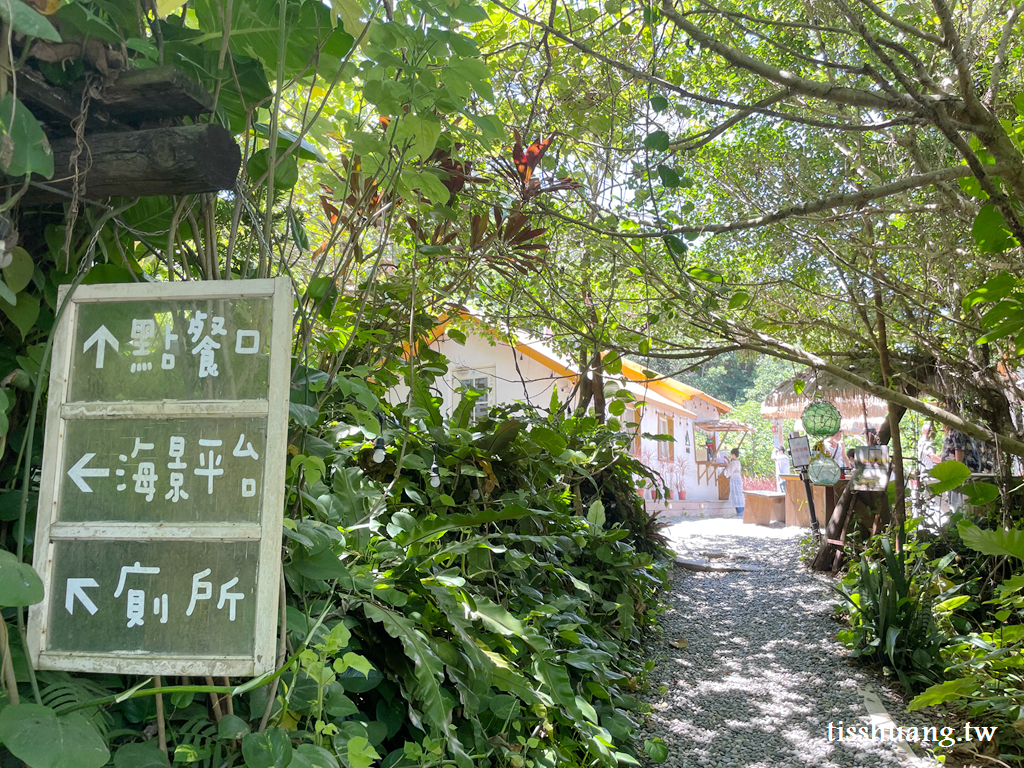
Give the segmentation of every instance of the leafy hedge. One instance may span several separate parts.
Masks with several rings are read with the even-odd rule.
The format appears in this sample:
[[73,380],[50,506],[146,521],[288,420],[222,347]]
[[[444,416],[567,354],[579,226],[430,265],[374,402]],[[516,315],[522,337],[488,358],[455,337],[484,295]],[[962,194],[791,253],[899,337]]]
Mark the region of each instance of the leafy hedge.
[[[494,410],[488,420],[470,425],[471,392],[448,422],[430,385],[445,369],[444,359],[429,354],[403,366],[409,398],[394,408],[379,399],[398,379],[390,367],[356,368],[333,378],[316,369],[301,369],[293,390],[288,509],[285,523],[286,661],[278,673],[238,686],[163,682],[166,738],[172,761],[206,767],[307,768],[430,766],[556,766],[637,764],[630,736],[641,707],[634,695],[644,680],[640,641],[656,620],[665,573],[663,543],[633,490],[638,478],[657,479],[625,451],[631,438],[614,419],[604,426],[591,417],[554,417],[524,406]],[[119,677],[39,673],[42,704],[7,705],[0,714],[0,737],[13,755],[36,768],[103,766],[111,753],[115,768],[145,768],[166,763],[155,742],[156,702],[152,682]],[[41,733],[67,733],[63,752]],[[24,659],[15,653],[24,680]]]

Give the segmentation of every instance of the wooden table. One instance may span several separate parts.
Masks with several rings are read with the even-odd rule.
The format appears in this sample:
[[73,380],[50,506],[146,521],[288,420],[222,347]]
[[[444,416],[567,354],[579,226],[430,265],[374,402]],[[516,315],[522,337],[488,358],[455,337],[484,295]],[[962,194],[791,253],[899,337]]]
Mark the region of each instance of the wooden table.
[[744,491],[745,504],[743,518],[744,523],[768,526],[771,521],[785,521],[786,494],[781,492],[752,490],[754,491]]
[[[803,481],[798,475],[783,475],[782,478],[786,481],[785,488],[786,504],[785,521],[787,526],[810,527],[810,519],[805,488]],[[815,511],[819,527],[824,528],[835,506],[836,500],[841,494],[848,480],[839,480],[834,486],[812,485],[812,489]]]

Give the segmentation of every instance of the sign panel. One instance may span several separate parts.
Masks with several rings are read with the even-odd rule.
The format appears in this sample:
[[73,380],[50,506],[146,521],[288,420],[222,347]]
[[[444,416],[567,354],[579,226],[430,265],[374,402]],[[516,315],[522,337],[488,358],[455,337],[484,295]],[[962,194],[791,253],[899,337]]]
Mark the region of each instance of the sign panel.
[[809,441],[807,436],[796,433],[792,433],[788,439],[791,458],[794,467],[803,469],[809,466],[811,458]]
[[41,669],[175,675],[259,675],[273,667],[278,609],[293,298],[289,279],[82,286],[72,294],[55,334],[34,562],[45,583],[45,599],[30,611],[29,650],[34,665]]

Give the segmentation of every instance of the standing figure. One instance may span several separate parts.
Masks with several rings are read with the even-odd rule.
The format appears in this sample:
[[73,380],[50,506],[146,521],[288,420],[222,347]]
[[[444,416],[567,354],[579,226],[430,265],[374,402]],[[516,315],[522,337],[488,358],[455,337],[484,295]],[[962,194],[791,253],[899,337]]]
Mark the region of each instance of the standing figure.
[[724,475],[730,479],[729,503],[736,508],[738,517],[742,517],[745,503],[743,494],[742,469],[739,459],[739,448],[733,448]]
[[773,458],[775,465],[776,490],[784,493],[786,485],[786,481],[783,476],[790,473],[790,462],[788,454],[785,449],[781,447],[777,447],[773,453]]

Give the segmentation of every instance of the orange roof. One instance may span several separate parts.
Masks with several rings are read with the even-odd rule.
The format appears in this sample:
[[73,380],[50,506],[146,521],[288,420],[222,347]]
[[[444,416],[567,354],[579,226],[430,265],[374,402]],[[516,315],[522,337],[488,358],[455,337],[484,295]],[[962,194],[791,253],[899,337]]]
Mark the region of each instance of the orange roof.
[[695,388],[671,378],[658,378],[650,379],[643,374],[644,368],[630,360],[622,359],[622,373],[628,378],[634,381],[647,382],[651,389],[664,395],[670,399],[683,401],[698,398],[704,400],[714,406],[719,413],[726,413],[731,410],[731,406]]
[[[688,417],[697,418],[697,414],[686,408],[683,402],[698,398],[712,404],[721,415],[731,410],[731,406],[710,396],[698,389],[689,386],[671,378],[649,378],[643,374],[643,367],[633,362],[622,358],[622,375],[631,381],[642,384],[645,389],[663,398],[680,410]],[[540,342],[531,343],[527,342],[515,345],[515,349],[549,368],[555,373],[575,381],[578,372],[559,359]],[[429,345],[443,336],[452,316],[443,314],[427,341]],[[457,314],[464,320],[476,321],[481,327],[482,332],[487,326],[469,312],[461,311]]]

